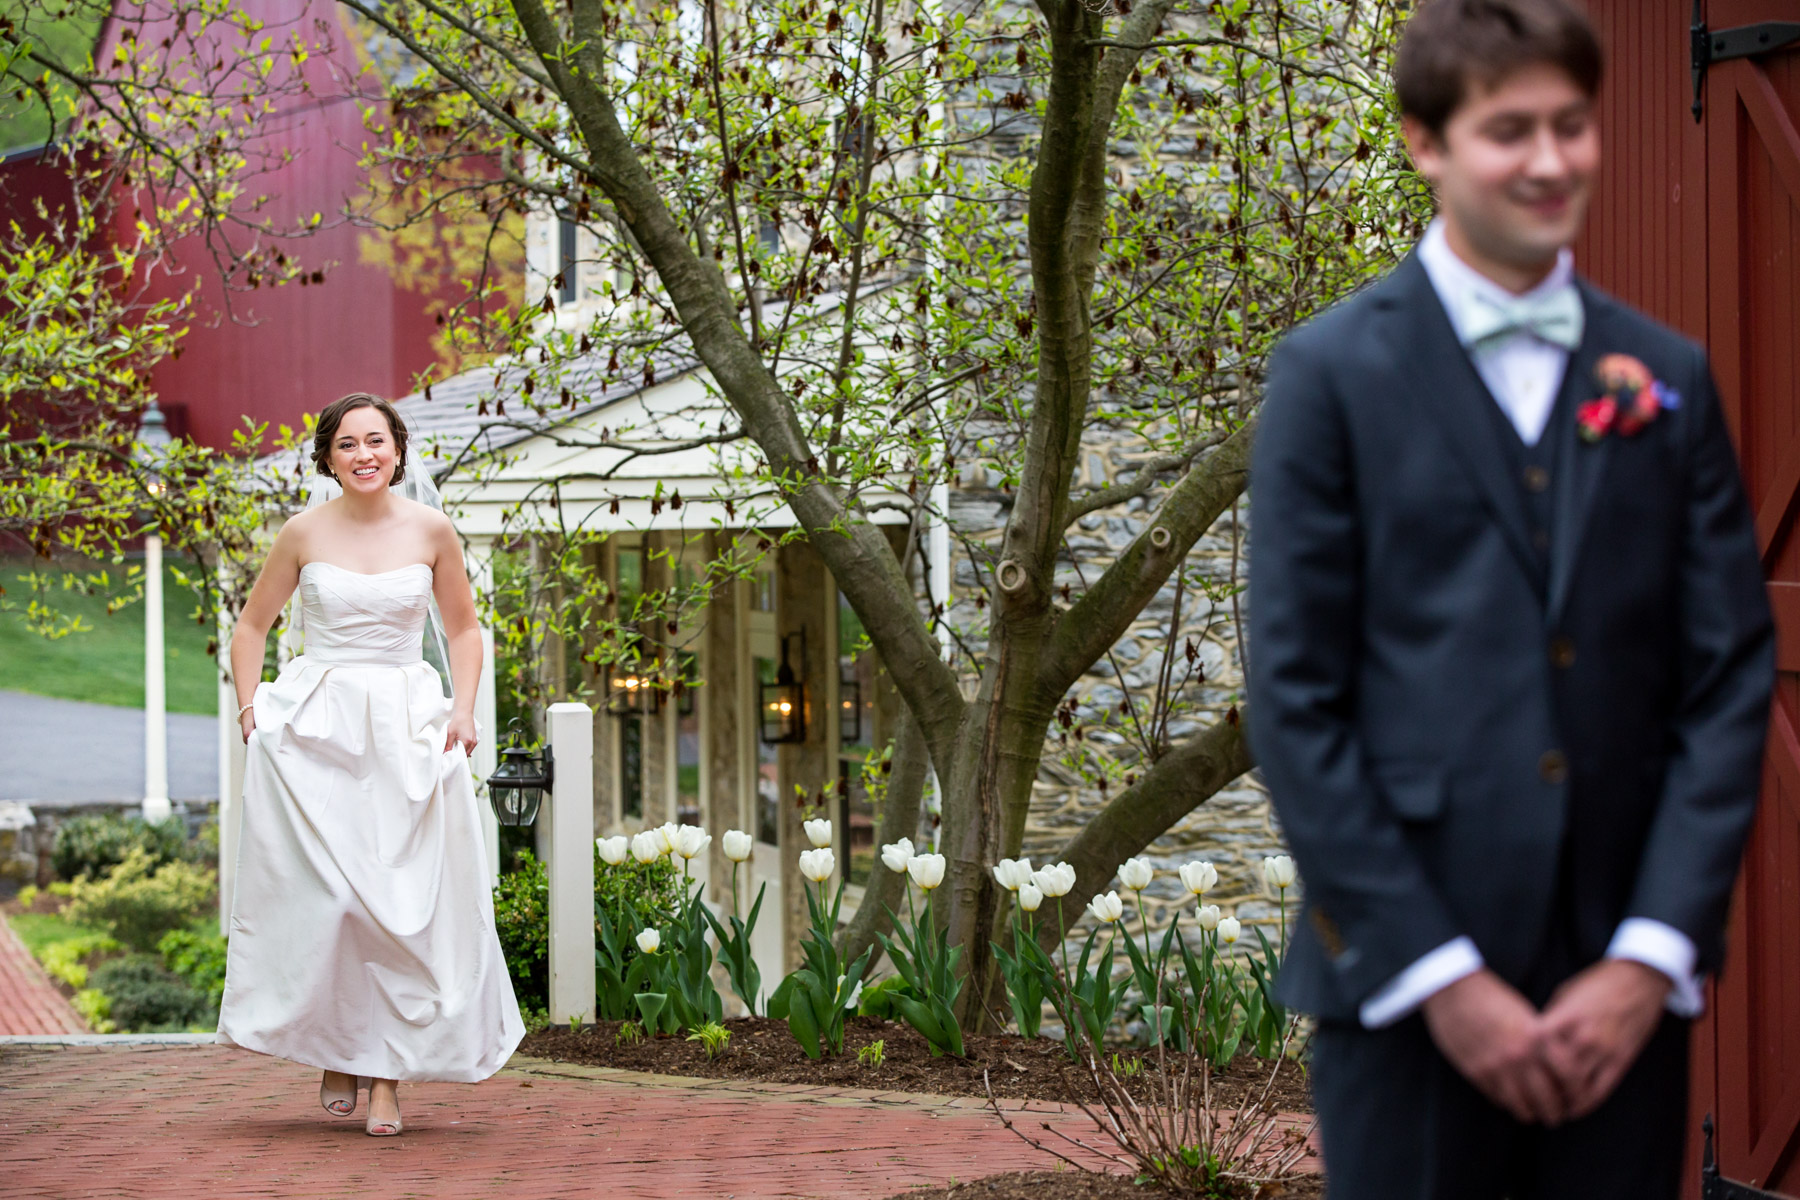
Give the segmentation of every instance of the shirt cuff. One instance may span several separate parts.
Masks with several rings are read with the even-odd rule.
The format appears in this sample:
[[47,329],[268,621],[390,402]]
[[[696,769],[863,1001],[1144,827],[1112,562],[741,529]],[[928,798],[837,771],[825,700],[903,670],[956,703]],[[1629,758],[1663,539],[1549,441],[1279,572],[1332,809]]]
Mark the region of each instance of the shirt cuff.
[[1482,969],[1484,961],[1474,942],[1468,936],[1459,936],[1422,956],[1363,1002],[1359,1009],[1359,1019],[1364,1027],[1374,1029],[1393,1024],[1414,1012],[1430,997],[1455,982]]
[[1680,1017],[1693,1018],[1704,1012],[1704,998],[1700,977],[1693,972],[1697,956],[1695,945],[1685,934],[1662,922],[1643,917],[1628,917],[1619,925],[1606,951],[1606,957],[1636,961],[1653,968],[1668,977],[1672,985],[1666,1001],[1667,1010]]

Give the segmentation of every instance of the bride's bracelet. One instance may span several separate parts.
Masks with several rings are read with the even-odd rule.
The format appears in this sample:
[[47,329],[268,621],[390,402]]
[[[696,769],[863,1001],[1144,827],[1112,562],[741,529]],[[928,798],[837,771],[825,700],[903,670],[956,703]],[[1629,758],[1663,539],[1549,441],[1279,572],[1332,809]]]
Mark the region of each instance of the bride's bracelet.
[[237,711],[237,715],[236,719],[240,720],[245,711],[252,708],[254,704],[254,699],[252,701],[241,706]]

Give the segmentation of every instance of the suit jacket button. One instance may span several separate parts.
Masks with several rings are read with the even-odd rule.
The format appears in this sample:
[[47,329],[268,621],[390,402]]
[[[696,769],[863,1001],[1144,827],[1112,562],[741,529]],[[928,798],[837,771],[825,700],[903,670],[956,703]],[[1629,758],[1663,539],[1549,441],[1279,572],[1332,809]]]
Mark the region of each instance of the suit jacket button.
[[1568,776],[1568,764],[1565,754],[1558,750],[1549,750],[1540,757],[1539,766],[1540,777],[1548,784],[1559,785],[1565,782]]
[[1525,469],[1523,477],[1525,486],[1531,493],[1541,493],[1548,489],[1550,481],[1550,476],[1548,471],[1542,467],[1532,466]]
[[1550,543],[1550,538],[1547,532],[1541,529],[1534,532],[1531,539],[1533,547],[1541,552],[1549,551]]
[[1549,646],[1549,658],[1552,665],[1561,669],[1566,669],[1572,666],[1575,660],[1575,647],[1573,641],[1565,636],[1559,636],[1552,639]]

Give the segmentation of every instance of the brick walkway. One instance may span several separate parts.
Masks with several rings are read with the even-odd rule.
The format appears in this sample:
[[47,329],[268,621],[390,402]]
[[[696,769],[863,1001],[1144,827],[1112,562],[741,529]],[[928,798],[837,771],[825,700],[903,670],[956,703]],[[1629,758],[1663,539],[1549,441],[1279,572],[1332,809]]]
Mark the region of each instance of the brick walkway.
[[0,1035],[46,1035],[87,1032],[87,1026],[30,956],[29,952],[4,919],[0,917]]
[[[362,1133],[362,1107],[353,1119],[332,1118],[317,1106],[317,1071],[238,1050],[208,1045],[56,1046],[0,1043],[0,1198],[76,1200],[92,1197],[344,1197],[359,1194],[451,1200],[476,1197],[751,1200],[778,1197],[880,1198],[917,1186],[1017,1169],[1049,1169],[1055,1162],[1002,1129],[977,1101],[638,1075],[522,1058],[482,1085],[402,1084],[405,1135],[373,1140]],[[1096,1133],[1079,1112],[1032,1104],[1030,1114],[1088,1140]]]

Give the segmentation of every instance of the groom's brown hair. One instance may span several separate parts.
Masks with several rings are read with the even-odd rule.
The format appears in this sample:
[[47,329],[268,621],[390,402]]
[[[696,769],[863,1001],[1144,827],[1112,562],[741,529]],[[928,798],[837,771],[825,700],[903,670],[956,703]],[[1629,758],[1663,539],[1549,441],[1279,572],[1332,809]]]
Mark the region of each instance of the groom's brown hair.
[[1605,58],[1596,31],[1583,10],[1570,0],[1427,0],[1408,21],[1402,35],[1395,68],[1395,86],[1402,115],[1415,118],[1436,136],[1468,95],[1472,84],[1488,86],[1522,67],[1545,63],[1560,69],[1590,98],[1598,93]]

